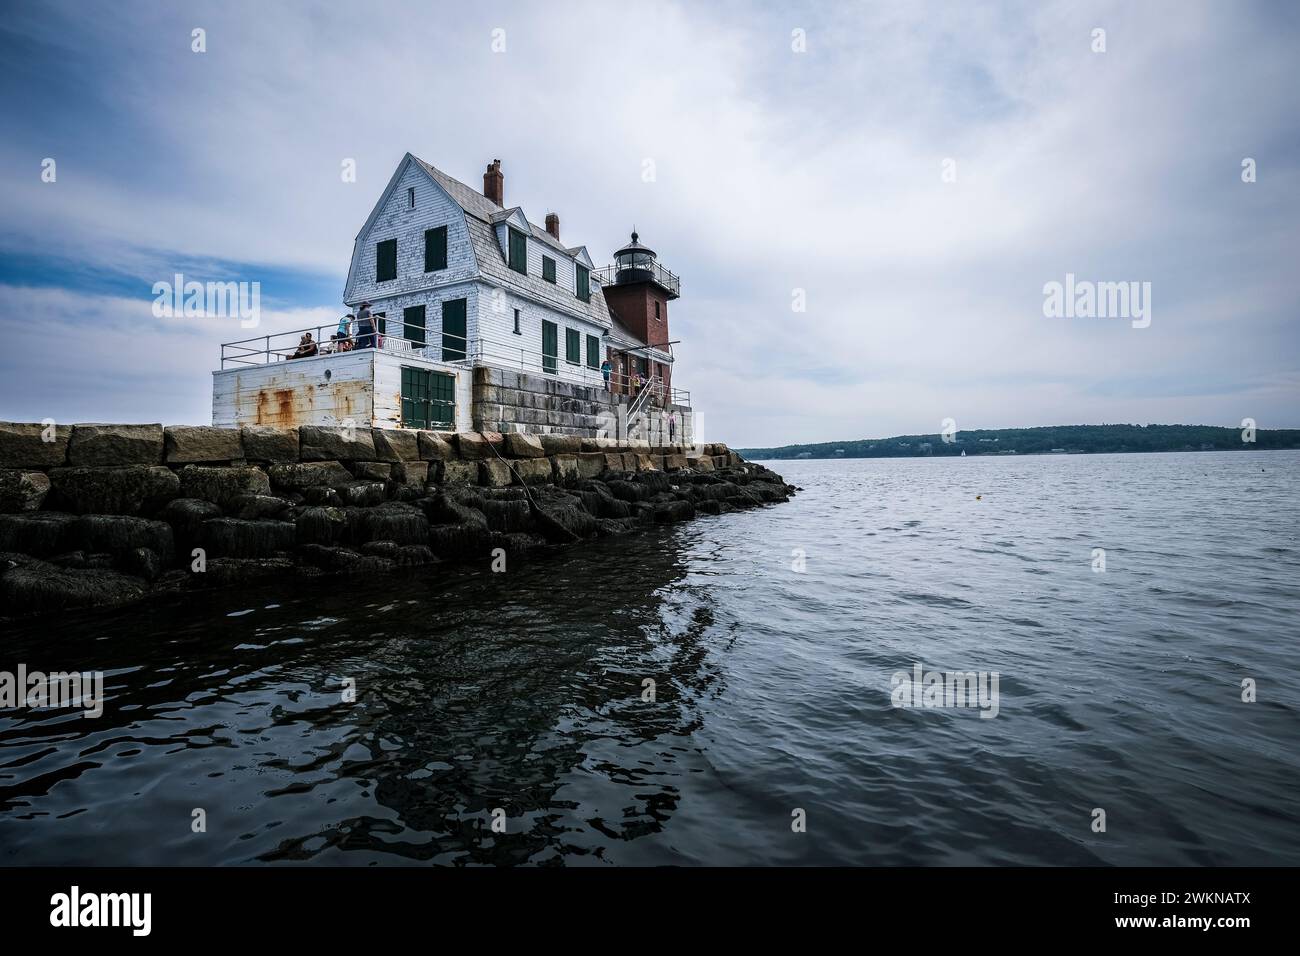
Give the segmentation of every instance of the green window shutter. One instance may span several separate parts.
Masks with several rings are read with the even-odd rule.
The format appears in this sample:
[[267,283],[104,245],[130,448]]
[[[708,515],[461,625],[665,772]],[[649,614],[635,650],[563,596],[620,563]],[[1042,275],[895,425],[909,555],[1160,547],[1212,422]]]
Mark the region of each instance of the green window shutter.
[[391,239],[376,243],[376,282],[391,281],[397,279],[397,239]]
[[467,299],[457,299],[442,302],[442,357],[444,361],[455,361],[465,359],[467,352]]
[[415,346],[422,347],[426,344],[426,309],[424,305],[405,308],[403,312],[403,337]]
[[425,231],[425,251],[424,272],[428,272],[447,269],[447,226],[441,226],[436,228]]
[[552,283],[556,283],[556,264],[555,260],[549,257],[543,256],[542,261],[542,277],[544,280]]
[[509,250],[508,263],[510,268],[523,274],[527,274],[527,247],[525,234],[516,230],[508,228]]
[[595,369],[599,369],[600,365],[600,337],[593,335],[586,335],[586,362],[588,368]]
[[580,264],[576,264],[576,293],[578,298],[585,302],[590,300],[590,274],[588,269],[584,266]]
[[574,329],[566,329],[566,361],[571,364],[581,364],[581,335],[579,331]]
[[542,320],[542,361],[543,371],[554,374],[558,369],[558,327],[554,322]]

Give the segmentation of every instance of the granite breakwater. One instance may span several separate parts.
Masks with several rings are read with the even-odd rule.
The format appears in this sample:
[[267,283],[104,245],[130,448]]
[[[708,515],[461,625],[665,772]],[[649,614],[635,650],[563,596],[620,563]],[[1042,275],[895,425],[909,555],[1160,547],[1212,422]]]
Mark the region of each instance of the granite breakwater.
[[445,562],[492,562],[601,536],[634,534],[640,528],[786,500],[796,491],[776,474],[717,443],[688,448],[568,436],[304,426],[291,428],[83,424],[0,423],[0,618],[121,604],[184,588],[225,586],[291,577],[384,572]]

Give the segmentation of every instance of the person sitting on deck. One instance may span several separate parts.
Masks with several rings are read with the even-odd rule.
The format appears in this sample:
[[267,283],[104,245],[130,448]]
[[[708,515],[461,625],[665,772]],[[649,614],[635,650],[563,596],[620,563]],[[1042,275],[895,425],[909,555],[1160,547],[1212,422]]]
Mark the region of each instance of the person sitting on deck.
[[289,358],[295,358],[310,357],[318,354],[318,347],[316,342],[312,340],[312,335],[309,331],[301,337],[300,342],[296,350]]

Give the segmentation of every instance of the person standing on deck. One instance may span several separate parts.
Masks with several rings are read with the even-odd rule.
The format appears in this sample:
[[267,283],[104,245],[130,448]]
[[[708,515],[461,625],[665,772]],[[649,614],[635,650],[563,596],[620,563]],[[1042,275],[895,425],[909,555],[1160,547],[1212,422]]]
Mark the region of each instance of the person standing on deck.
[[600,369],[604,382],[605,390],[609,392],[612,369],[611,363],[607,359],[602,362]]
[[357,312],[357,342],[356,347],[362,349],[373,348],[375,344],[375,329],[371,315],[369,301],[363,301]]

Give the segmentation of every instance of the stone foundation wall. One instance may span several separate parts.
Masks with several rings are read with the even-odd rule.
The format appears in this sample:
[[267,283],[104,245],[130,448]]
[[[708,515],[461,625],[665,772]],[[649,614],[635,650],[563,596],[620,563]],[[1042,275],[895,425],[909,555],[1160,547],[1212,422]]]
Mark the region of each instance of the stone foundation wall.
[[377,570],[483,558],[499,547],[510,555],[599,535],[628,534],[645,525],[785,500],[793,491],[777,475],[716,444],[687,455],[685,449],[558,434],[429,431],[308,426],[285,428],[86,424],[70,426],[0,423],[0,617],[117,603],[176,588],[231,584],[285,575]]
[[[629,396],[612,394],[604,389],[567,382],[548,376],[479,366],[474,369],[472,386],[473,426],[475,430],[509,433],[555,434],[594,438],[601,434],[617,436],[620,428],[620,406],[625,411],[632,401]],[[631,434],[645,439],[651,435],[656,442],[666,442],[666,409],[651,408],[636,421],[622,423]],[[678,413],[678,441],[690,442],[692,417],[690,409],[673,405]]]

